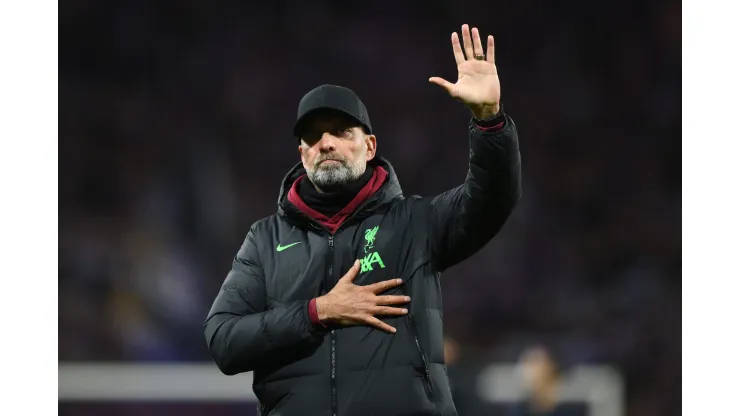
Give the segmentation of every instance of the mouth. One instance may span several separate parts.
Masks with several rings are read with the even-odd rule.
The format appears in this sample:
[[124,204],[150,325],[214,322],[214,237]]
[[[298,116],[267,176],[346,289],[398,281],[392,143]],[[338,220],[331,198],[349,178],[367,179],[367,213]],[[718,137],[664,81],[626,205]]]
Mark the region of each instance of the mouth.
[[320,166],[327,163],[341,165],[342,162],[332,159],[325,159],[319,163],[319,167]]

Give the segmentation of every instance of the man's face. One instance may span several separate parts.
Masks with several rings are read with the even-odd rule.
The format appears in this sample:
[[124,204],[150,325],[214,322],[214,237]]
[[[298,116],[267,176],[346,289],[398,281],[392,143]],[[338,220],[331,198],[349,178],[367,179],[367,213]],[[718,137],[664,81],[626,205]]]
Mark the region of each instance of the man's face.
[[538,391],[549,384],[553,381],[556,373],[555,366],[547,350],[541,347],[535,347],[529,349],[523,353],[519,363],[523,378],[528,388],[534,391]]
[[316,114],[308,124],[302,137],[299,149],[303,165],[306,170],[308,178],[319,190],[326,191],[346,183],[356,181],[365,171],[366,163],[375,156],[376,144],[376,139],[374,135],[368,135],[350,118],[334,114]]

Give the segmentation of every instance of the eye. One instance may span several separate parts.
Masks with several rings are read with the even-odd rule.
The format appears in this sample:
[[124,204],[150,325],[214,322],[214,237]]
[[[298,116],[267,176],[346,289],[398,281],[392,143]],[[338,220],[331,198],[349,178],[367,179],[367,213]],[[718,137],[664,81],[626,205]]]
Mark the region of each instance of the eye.
[[321,138],[321,134],[314,132],[307,132],[303,134],[302,138],[305,142],[309,144],[313,144],[317,142]]
[[338,128],[332,132],[333,135],[337,137],[344,137],[342,138],[350,137],[352,134],[352,128]]

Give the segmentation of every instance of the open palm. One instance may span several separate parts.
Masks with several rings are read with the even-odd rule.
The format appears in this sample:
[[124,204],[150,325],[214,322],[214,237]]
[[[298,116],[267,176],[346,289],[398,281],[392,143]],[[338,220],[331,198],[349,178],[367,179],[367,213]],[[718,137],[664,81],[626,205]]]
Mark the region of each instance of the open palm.
[[499,79],[495,63],[493,35],[487,37],[487,51],[484,52],[479,32],[477,28],[470,29],[466,23],[462,28],[462,33],[464,49],[461,45],[457,33],[452,33],[451,40],[458,71],[458,79],[454,84],[440,77],[431,77],[429,81],[442,87],[454,98],[459,100],[468,106],[475,115],[482,118],[497,113],[499,109],[501,92]]

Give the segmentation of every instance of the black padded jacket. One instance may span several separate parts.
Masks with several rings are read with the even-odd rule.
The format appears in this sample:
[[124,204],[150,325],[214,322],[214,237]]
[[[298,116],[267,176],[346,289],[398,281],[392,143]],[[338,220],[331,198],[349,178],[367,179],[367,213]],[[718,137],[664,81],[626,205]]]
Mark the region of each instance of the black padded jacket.
[[[210,354],[221,371],[228,375],[254,371],[253,388],[263,415],[298,416],[421,415],[456,415],[444,362],[440,276],[443,271],[476,253],[500,231],[521,196],[521,169],[517,133],[513,121],[505,115],[503,125],[491,131],[477,126],[472,118],[469,124],[469,169],[463,184],[433,197],[404,197],[392,165],[379,156],[369,164],[382,167],[389,173],[385,182],[333,234],[303,213],[286,198],[291,185],[306,172],[299,163],[283,179],[277,213],[253,223],[203,325]],[[328,292],[359,257],[364,265],[354,284],[365,285],[393,278],[402,278],[403,285],[386,293],[411,296],[408,316],[381,318],[398,329],[394,335],[366,326],[323,329],[311,324],[308,309],[309,300]]]

